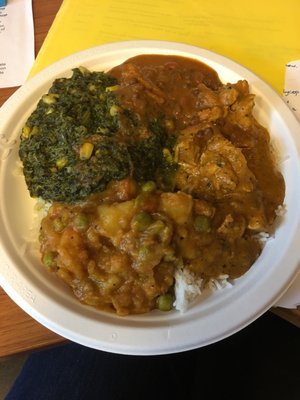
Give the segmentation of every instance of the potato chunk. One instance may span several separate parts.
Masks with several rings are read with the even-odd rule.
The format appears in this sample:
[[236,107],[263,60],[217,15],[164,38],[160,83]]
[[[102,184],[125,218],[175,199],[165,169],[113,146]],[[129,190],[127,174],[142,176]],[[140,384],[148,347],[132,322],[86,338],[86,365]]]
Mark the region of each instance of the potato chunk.
[[99,217],[97,223],[98,229],[100,234],[112,240],[115,245],[118,244],[124,231],[128,230],[130,226],[130,222],[133,216],[134,212],[135,202],[132,200],[123,202],[111,204],[104,203],[98,206],[97,211]]
[[160,201],[160,209],[164,212],[178,224],[182,224],[186,223],[191,215],[193,206],[193,200],[192,196],[182,192],[178,192],[176,193],[162,193]]

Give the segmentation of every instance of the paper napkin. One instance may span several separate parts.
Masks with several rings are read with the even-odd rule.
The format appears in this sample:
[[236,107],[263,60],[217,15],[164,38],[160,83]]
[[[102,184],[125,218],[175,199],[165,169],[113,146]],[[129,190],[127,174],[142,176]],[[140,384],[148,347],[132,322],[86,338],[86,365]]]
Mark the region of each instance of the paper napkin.
[[10,0],[5,7],[0,7],[0,88],[20,86],[25,82],[32,67],[34,60],[34,33],[32,9],[32,5],[31,0]]

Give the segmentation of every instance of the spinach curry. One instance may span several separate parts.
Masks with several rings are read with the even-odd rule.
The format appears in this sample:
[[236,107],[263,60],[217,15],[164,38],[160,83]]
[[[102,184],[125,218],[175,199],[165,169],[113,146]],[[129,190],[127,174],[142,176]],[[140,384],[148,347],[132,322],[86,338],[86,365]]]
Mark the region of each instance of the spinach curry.
[[47,215],[42,221],[40,239],[43,264],[68,284],[78,299],[84,303],[122,315],[146,312],[157,307],[162,310],[171,310],[174,298],[174,276],[179,267],[186,269],[196,278],[201,278],[204,284],[212,278],[236,278],[244,274],[261,254],[262,246],[259,236],[272,233],[277,211],[283,204],[285,192],[284,180],[276,165],[268,131],[258,123],[253,115],[254,95],[250,93],[247,80],[223,84],[214,70],[196,60],[176,56],[142,55],[133,58],[107,72],[91,72],[82,67],[74,69],[71,78],[59,78],[42,98],[23,128],[19,152],[24,168],[24,174],[30,194],[53,203]]

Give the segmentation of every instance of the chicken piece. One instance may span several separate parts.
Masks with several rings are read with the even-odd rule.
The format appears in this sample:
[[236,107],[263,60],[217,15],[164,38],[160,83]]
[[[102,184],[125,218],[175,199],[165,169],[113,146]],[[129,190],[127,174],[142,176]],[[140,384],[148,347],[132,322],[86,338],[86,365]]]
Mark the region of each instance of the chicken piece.
[[223,137],[215,127],[214,134],[208,140],[204,149],[201,149],[192,135],[183,142],[179,142],[175,153],[180,167],[176,175],[176,186],[183,191],[187,191],[199,197],[203,196],[209,199],[221,199],[225,196],[234,192],[250,192],[254,189],[255,177],[248,167],[246,159],[240,149],[233,146],[231,142]]
[[226,107],[228,112],[224,114],[226,121],[241,128],[242,130],[246,130],[250,128],[254,123],[255,119],[252,114],[252,111],[255,104],[254,101],[255,96],[249,92],[249,86],[248,82],[244,80],[241,80],[236,83],[224,85],[219,91],[219,98],[224,107]]
[[235,85],[227,84],[229,85],[225,85],[220,89],[219,94],[219,98],[221,102],[224,106],[230,106],[234,103],[235,103],[238,97],[239,93],[237,89],[236,90]]
[[246,222],[244,217],[240,215],[233,216],[232,214],[228,214],[221,225],[217,230],[218,233],[226,238],[230,241],[234,240],[237,238],[241,238],[243,235],[246,228]]
[[254,99],[255,96],[252,94],[250,94],[245,97],[241,99],[236,101],[230,108],[230,110],[227,116],[227,120],[232,123],[240,127],[241,129],[246,130],[253,126],[255,120],[252,114],[252,111],[255,104]]
[[197,94],[197,109],[201,110],[218,106],[222,106],[222,102],[220,100],[218,92],[212,90],[202,83],[200,83],[197,88],[198,93]]
[[218,106],[214,106],[214,107],[209,108],[199,111],[198,114],[199,119],[201,122],[212,123],[216,121],[220,118],[224,116],[225,113],[224,112],[223,108],[222,108]]

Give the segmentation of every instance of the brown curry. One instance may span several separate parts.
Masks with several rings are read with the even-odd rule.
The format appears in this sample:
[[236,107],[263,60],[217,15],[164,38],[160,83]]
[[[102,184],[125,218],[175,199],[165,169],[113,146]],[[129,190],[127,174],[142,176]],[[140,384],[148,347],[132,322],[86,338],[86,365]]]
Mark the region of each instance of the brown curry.
[[[122,315],[147,312],[156,307],[163,295],[172,300],[170,304],[159,308],[168,310],[172,305],[175,269],[182,266],[205,280],[223,275],[233,279],[243,275],[260,255],[262,249],[259,234],[272,232],[278,207],[283,204],[285,189],[283,177],[276,168],[268,131],[258,123],[253,115],[254,97],[246,81],[223,84],[214,70],[199,61],[176,56],[142,55],[128,60],[108,73],[120,82],[115,90],[120,106],[120,123],[118,134],[120,142],[138,141],[152,134],[147,128],[149,120],[163,116],[166,132],[176,139],[172,153],[165,151],[177,166],[172,178],[172,189],[166,189],[157,181],[137,182],[133,175],[118,181],[112,181],[104,191],[75,204],[54,203],[42,222],[40,239],[43,263],[69,285],[78,299],[84,303]],[[134,112],[139,118],[139,128],[133,131],[123,113],[124,109]]]

